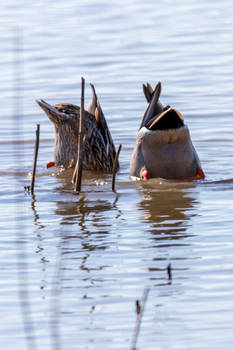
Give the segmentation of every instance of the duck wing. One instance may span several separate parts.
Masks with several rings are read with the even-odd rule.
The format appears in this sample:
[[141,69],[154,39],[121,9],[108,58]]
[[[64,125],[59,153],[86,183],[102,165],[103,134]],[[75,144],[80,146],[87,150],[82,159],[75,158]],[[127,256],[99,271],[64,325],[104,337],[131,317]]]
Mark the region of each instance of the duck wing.
[[[109,129],[103,112],[96,93],[95,88],[93,84],[90,84],[92,91],[92,101],[88,109],[89,113],[90,113],[94,114],[97,125],[97,127],[99,131],[102,136],[104,144],[105,144],[106,150],[110,164],[111,164],[111,171],[113,166],[115,157],[116,155],[116,151],[114,143]],[[119,168],[119,163],[118,166]]]

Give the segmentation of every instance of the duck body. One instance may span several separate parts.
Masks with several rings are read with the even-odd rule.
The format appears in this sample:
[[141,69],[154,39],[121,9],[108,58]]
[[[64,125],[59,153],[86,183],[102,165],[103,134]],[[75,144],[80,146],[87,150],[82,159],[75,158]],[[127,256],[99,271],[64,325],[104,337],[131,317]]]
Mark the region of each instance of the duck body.
[[[91,85],[93,96],[92,101],[87,111],[84,111],[84,119],[83,158],[83,169],[104,172],[112,172],[116,152],[114,144],[103,113],[100,105],[93,85]],[[54,125],[55,133],[55,139],[54,158],[56,166],[62,166],[66,168],[75,166],[77,159],[80,112],[80,107],[73,104],[58,104],[53,106],[42,100],[36,100],[36,101],[46,114]]]
[[164,108],[159,100],[161,89],[161,83],[158,83],[154,91],[149,85],[143,87],[145,95],[149,104],[143,118],[136,140],[136,144],[133,153],[130,166],[130,176],[134,178],[157,178],[174,179],[204,177],[204,174],[201,168],[201,164],[196,151],[192,143],[189,130],[185,124],[182,116],[179,111],[168,106]]

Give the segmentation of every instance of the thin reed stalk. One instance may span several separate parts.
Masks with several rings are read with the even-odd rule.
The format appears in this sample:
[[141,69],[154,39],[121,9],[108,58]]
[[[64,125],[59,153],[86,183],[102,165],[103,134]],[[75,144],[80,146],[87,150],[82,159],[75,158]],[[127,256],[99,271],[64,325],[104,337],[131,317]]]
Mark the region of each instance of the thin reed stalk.
[[114,160],[113,170],[112,179],[112,191],[115,192],[115,181],[116,175],[118,168],[118,162],[119,156],[122,146],[121,144],[120,144]]
[[85,84],[85,80],[82,76],[81,81],[81,104],[80,113],[79,128],[78,147],[78,151],[77,160],[74,172],[72,181],[75,185],[75,192],[80,193],[81,189],[82,172],[83,152],[83,138],[84,112],[84,96]]
[[32,173],[31,184],[30,189],[32,196],[34,193],[34,187],[35,181],[36,169],[38,153],[39,148],[40,130],[40,124],[37,124],[36,135],[35,146],[34,153],[34,157]]
[[[32,314],[32,304],[30,299],[30,295],[29,264],[27,250],[27,227],[21,216],[22,206],[21,197],[17,195],[15,199],[15,210],[14,214],[15,228],[15,249],[17,268],[18,298],[26,342],[25,349],[32,350],[38,350],[34,325]],[[13,123],[13,129],[16,133],[15,136],[16,140],[20,140],[22,134],[23,116],[23,77],[23,32],[18,26],[14,31],[13,45],[15,57],[13,69],[14,89],[15,93],[13,97],[13,115],[12,119]],[[20,164],[22,170],[24,167],[24,154],[22,149],[18,147],[16,143],[14,143],[14,164]],[[17,191],[20,184],[15,172],[15,191]]]
[[145,289],[144,287],[143,295],[141,301],[136,300],[136,312],[137,316],[132,338],[131,343],[130,350],[136,350],[136,345],[140,330],[140,328],[144,311],[146,302],[148,297],[149,289],[147,286]]
[[171,283],[172,279],[172,267],[170,262],[167,267],[167,271],[168,277],[169,282]]

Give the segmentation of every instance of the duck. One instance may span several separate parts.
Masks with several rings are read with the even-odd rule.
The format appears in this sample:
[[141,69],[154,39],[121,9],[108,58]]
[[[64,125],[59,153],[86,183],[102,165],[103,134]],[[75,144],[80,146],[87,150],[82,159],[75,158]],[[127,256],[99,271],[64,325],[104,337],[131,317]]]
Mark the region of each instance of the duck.
[[[85,170],[111,173],[113,170],[116,153],[115,146],[103,112],[93,84],[90,84],[92,92],[92,100],[87,110],[84,110],[84,118],[83,159],[83,169]],[[66,104],[64,103],[52,105],[41,99],[35,99],[36,103],[40,106],[54,126],[55,136],[54,161],[47,163],[47,168],[54,166],[66,168],[71,168],[75,166],[77,159],[78,142],[80,111],[80,107],[74,104]],[[119,162],[116,166],[119,167]]]
[[148,104],[142,119],[136,138],[136,143],[133,152],[130,164],[130,177],[133,179],[147,180],[152,178],[179,179],[187,178],[192,179],[204,179],[205,175],[202,169],[200,160],[192,142],[188,126],[185,124],[183,116],[177,109],[169,106],[164,107],[160,101],[160,97],[162,89],[162,85],[159,81],[154,89],[149,83],[143,85],[143,91]]

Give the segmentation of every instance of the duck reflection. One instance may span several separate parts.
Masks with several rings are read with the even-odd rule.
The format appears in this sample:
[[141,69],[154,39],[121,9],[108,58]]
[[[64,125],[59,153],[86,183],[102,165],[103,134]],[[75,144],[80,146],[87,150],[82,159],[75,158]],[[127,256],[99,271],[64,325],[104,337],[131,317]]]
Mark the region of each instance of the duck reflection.
[[105,215],[104,213],[112,209],[112,205],[109,201],[101,199],[90,199],[83,193],[75,202],[74,198],[73,201],[56,201],[57,207],[55,214],[59,216],[61,225],[78,224],[81,230],[87,232],[88,230],[88,223],[92,220],[93,227],[97,229],[99,225],[106,227],[109,225],[104,226],[103,219]]
[[[120,218],[121,214],[117,204],[119,197],[109,191],[110,187],[109,175],[100,176],[100,174],[96,173],[85,172],[83,182],[83,192],[79,195],[74,194],[71,182],[72,175],[67,172],[58,177],[58,185],[55,192],[59,194],[56,203],[55,215],[59,218],[59,224],[63,226],[62,231],[67,233],[63,235],[63,239],[71,241],[74,238],[79,238],[79,242],[81,243],[83,252],[87,252],[99,249],[104,249],[108,248],[109,234],[111,232],[113,221]],[[77,225],[79,229],[77,231]]]
[[[56,192],[62,194],[62,200],[57,202],[57,209],[54,214],[61,216],[61,224],[73,224],[78,219],[80,228],[85,229],[85,220],[91,213],[95,217],[99,212],[109,210],[111,207],[111,203],[101,198],[104,196],[100,195],[98,196],[97,200],[88,200],[89,194],[95,193],[99,185],[104,188],[104,185],[107,184],[106,180],[102,177],[100,178],[98,173],[91,176],[90,172],[84,172],[84,177],[82,182],[82,186],[86,189],[79,195],[74,195],[74,187],[71,182],[72,176],[72,172],[68,170],[57,177],[58,181],[58,185],[56,188]],[[70,200],[67,200],[67,195],[68,195]]]
[[191,217],[195,216],[195,208],[198,202],[197,195],[193,190],[195,187],[195,183],[182,183],[170,181],[158,180],[150,184],[142,185],[141,189],[145,198],[138,203],[138,207],[143,213],[143,221],[150,223],[149,230],[153,235],[155,240],[168,240],[179,239],[187,236],[187,230]]

